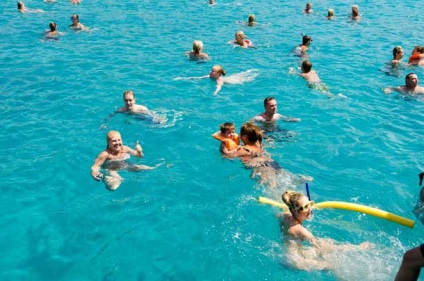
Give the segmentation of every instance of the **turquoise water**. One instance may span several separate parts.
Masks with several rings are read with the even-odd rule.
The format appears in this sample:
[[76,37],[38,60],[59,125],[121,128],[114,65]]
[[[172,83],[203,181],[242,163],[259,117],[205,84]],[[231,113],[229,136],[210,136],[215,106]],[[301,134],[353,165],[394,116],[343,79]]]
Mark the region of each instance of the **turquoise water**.
[[[254,2],[222,1],[211,7],[203,1],[87,1],[73,7],[66,1],[54,4],[26,1],[27,7],[45,9],[43,14],[19,14],[13,1],[1,2],[2,16],[0,70],[2,160],[0,174],[3,182],[0,209],[2,216],[0,280],[290,280],[392,280],[399,266],[403,252],[423,242],[423,226],[418,220],[414,229],[358,213],[325,209],[316,212],[313,220],[305,224],[315,235],[349,243],[372,242],[376,247],[370,251],[334,254],[331,258],[335,271],[297,271],[287,265],[274,208],[256,203],[257,195],[277,199],[289,184],[283,181],[275,191],[257,184],[240,162],[222,159],[218,151],[219,143],[210,137],[225,120],[240,125],[263,110],[262,101],[268,95],[277,97],[280,114],[302,118],[301,123],[281,123],[280,127],[294,131],[295,137],[264,143],[273,158],[291,173],[310,175],[315,179],[310,185],[312,197],[317,202],[335,200],[358,203],[383,209],[411,219],[419,190],[417,174],[423,170],[423,103],[394,94],[383,95],[382,87],[401,85],[407,72],[414,71],[423,79],[423,68],[403,69],[399,78],[379,71],[390,58],[393,46],[403,45],[406,55],[420,42],[424,20],[414,1],[396,2],[396,9],[382,1],[357,1],[363,18],[359,23],[349,21],[350,3],[325,1],[313,2],[314,15],[301,15],[305,3],[258,1]],[[105,146],[105,135],[109,129],[120,130],[125,144],[133,146],[138,139],[144,149],[145,159],[133,161],[148,165],[165,162],[159,169],[139,173],[121,172],[125,180],[117,191],[110,192],[90,177],[90,168],[94,159]],[[289,67],[298,67],[298,59],[287,54],[301,41],[301,32],[313,37],[309,56],[320,76],[334,94],[342,93],[348,99],[330,99],[308,88],[302,77],[288,75]],[[212,81],[176,81],[172,78],[206,75],[214,64],[221,64],[229,75],[252,69],[260,72],[254,81],[238,85],[225,85],[217,97],[212,96],[215,86]],[[119,114],[108,121],[106,130],[101,128],[105,118],[122,104],[121,94],[130,88],[137,94],[137,100],[168,120],[162,125]],[[189,62],[184,56],[195,39],[201,39],[212,60],[206,63]],[[226,44],[240,28],[259,49],[239,49]],[[51,20],[66,34],[58,41],[40,41]],[[90,33],[75,33],[67,28],[73,13],[79,14],[82,23],[94,30]],[[254,13],[260,25],[250,28],[237,22],[247,20],[248,13]],[[325,10],[334,7],[336,21],[325,21]]]

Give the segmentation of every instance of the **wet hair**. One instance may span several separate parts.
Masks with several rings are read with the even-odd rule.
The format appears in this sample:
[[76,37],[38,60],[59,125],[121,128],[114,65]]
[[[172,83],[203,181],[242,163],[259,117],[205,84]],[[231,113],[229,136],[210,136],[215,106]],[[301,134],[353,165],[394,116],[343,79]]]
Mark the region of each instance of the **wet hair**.
[[19,1],[17,3],[17,7],[20,11],[22,9],[24,5],[23,6],[23,2]]
[[241,31],[237,31],[235,34],[236,39],[237,38],[241,36],[243,38],[245,38],[246,37],[243,31],[239,30]]
[[312,43],[312,38],[310,36],[306,35],[303,35],[302,33],[302,45],[306,45],[310,43],[311,41]]
[[307,9],[312,7],[312,3],[311,2],[307,2],[306,7]]
[[306,60],[304,61],[303,62],[301,66],[302,70],[307,73],[311,71],[312,67],[312,63],[310,61]]
[[295,208],[299,207],[299,205],[298,203],[300,199],[304,197],[304,193],[303,195],[302,193],[289,190],[280,195],[284,203],[288,206],[290,211],[292,212]]
[[201,50],[203,47],[203,42],[199,40],[195,40],[194,42],[193,40],[193,51],[197,54],[199,54]]
[[56,31],[57,29],[57,24],[55,22],[51,22],[49,25],[50,29],[50,31]]
[[71,20],[72,19],[76,18],[79,22],[79,18],[78,14],[75,14],[71,16]]
[[333,17],[334,15],[334,10],[332,9],[328,9],[327,14],[328,12],[327,17]]
[[224,134],[229,131],[235,129],[235,127],[234,123],[230,122],[227,122],[220,125],[220,130],[221,134]]
[[269,101],[274,100],[276,99],[273,97],[267,97],[265,98],[263,104],[264,102],[264,107],[266,107],[266,105],[267,105]]
[[352,16],[355,17],[359,16],[359,7],[357,5],[353,5],[352,8]]
[[248,18],[248,23],[255,23],[255,18],[254,14],[250,14]]
[[422,46],[416,46],[415,49],[415,51],[421,54],[424,53],[424,47]]
[[393,48],[393,56],[395,59],[396,55],[397,54],[399,53],[404,50],[402,48],[401,46],[397,46]]
[[125,96],[129,94],[133,96],[135,99],[135,95],[132,90],[126,90],[125,92],[124,90],[123,97],[124,99],[125,97]]
[[255,143],[257,142],[262,143],[263,135],[263,134],[260,128],[252,123],[251,122],[247,122],[243,124],[240,130],[240,137],[242,136],[246,136],[250,144],[251,143]]
[[213,68],[217,68],[217,73],[219,73],[219,74],[224,76],[226,75],[226,71],[219,65],[214,65]]

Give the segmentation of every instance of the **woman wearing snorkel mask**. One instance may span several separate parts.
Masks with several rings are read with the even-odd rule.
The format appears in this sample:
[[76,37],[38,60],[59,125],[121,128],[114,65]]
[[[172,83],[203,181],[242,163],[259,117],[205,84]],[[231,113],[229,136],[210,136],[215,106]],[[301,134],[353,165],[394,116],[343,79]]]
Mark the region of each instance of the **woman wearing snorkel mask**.
[[[311,218],[312,208],[315,203],[302,193],[289,190],[282,194],[282,201],[288,206],[289,212],[279,215],[280,221],[280,226],[283,233],[290,236],[286,239],[287,253],[287,261],[293,266],[301,270],[328,270],[334,267],[330,261],[326,259],[326,255],[330,255],[335,252],[362,250],[368,249],[372,245],[368,242],[364,242],[358,245],[351,244],[347,243],[341,244],[331,239],[315,238],[313,234],[303,226],[303,222]],[[312,247],[309,247],[301,242],[308,241]]]

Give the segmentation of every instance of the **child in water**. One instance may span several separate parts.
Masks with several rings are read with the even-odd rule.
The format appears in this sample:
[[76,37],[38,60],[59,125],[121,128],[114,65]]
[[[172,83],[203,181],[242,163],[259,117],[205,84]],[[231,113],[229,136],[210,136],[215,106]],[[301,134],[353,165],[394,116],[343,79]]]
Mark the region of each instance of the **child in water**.
[[230,151],[237,148],[240,144],[239,137],[237,133],[235,133],[235,127],[234,123],[228,122],[227,122],[220,125],[220,131],[216,132],[211,136],[216,139],[221,141],[220,149],[221,153],[224,153],[224,149],[226,149]]

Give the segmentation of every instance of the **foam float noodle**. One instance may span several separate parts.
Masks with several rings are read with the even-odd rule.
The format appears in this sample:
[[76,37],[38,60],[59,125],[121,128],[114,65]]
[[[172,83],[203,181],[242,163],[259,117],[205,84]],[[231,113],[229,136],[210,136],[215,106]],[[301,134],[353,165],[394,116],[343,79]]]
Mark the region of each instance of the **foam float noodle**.
[[[414,221],[379,209],[358,204],[345,202],[335,201],[326,201],[324,202],[316,203],[314,207],[315,209],[328,208],[340,209],[359,212],[370,215],[374,216],[394,222],[408,227],[413,228],[415,223]],[[288,207],[284,204],[271,199],[266,198],[262,197],[259,197],[258,200],[260,203],[267,204],[277,207],[281,208],[287,211]]]

